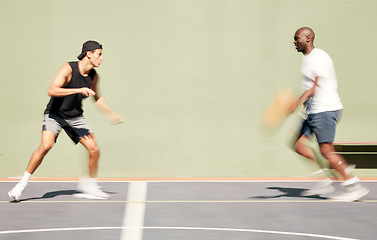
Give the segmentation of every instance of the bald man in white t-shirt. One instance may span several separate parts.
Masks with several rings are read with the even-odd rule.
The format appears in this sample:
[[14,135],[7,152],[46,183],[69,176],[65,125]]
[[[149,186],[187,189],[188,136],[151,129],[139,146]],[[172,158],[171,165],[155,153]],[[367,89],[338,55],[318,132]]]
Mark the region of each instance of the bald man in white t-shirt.
[[[334,169],[342,176],[343,180],[344,193],[334,198],[335,200],[344,201],[355,201],[368,194],[369,190],[361,185],[359,179],[355,176],[350,175],[349,166],[341,155],[336,154],[333,144],[335,136],[336,126],[340,118],[343,107],[337,89],[337,79],[333,62],[330,56],[324,51],[318,48],[315,48],[313,43],[315,36],[314,31],[306,26],[297,30],[294,37],[294,44],[297,51],[303,53],[302,65],[301,70],[303,75],[302,86],[303,93],[299,99],[295,102],[291,108],[292,112],[303,102],[307,115],[302,124],[301,130],[295,145],[296,152],[305,157],[316,162],[316,158],[311,148],[305,144],[314,133],[318,143],[321,154],[328,160],[330,167]],[[315,188],[302,192],[302,196],[318,195],[328,193],[334,190],[331,179],[320,182]]]

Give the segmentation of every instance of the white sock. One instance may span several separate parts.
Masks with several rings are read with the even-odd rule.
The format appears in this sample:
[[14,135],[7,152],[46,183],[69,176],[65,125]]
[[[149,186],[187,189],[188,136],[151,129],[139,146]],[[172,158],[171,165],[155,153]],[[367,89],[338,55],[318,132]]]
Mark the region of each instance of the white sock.
[[25,184],[27,184],[32,174],[31,174],[26,171],[25,171],[23,176],[20,181],[21,182]]

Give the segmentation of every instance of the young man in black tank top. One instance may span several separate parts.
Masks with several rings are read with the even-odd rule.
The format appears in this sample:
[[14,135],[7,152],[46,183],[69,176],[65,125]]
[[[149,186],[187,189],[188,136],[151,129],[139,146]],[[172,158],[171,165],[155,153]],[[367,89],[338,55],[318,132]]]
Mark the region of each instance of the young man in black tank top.
[[77,58],[81,61],[67,63],[62,66],[53,80],[48,90],[48,94],[51,98],[46,108],[42,134],[42,140],[40,145],[34,152],[31,157],[23,177],[20,181],[8,194],[12,200],[20,201],[22,193],[26,187],[31,176],[42,162],[45,156],[53,146],[61,130],[64,129],[68,135],[76,144],[80,143],[88,150],[89,156],[89,178],[84,179],[79,183],[78,190],[84,193],[80,196],[91,198],[105,199],[110,196],[101,190],[95,179],[97,176],[99,155],[99,151],[95,137],[82,114],[83,112],[81,103],[83,98],[93,96],[97,106],[114,124],[122,123],[123,117],[113,112],[102,97],[98,94],[98,84],[99,78],[94,68],[100,66],[102,59],[102,45],[94,41],[88,41],[83,44],[82,52]]

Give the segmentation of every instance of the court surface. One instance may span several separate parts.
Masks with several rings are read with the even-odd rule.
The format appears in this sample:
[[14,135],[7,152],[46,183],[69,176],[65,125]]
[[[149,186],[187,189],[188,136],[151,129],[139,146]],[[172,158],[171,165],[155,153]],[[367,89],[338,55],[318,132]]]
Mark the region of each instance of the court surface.
[[315,185],[315,181],[277,181],[104,181],[100,183],[104,191],[112,194],[109,200],[90,200],[78,198],[76,189],[77,181],[31,181],[24,193],[22,201],[17,203],[9,202],[7,192],[15,185],[16,181],[0,181],[0,240],[48,239],[61,240],[71,239],[78,240],[94,239],[113,240],[208,240],[291,239],[295,240],[318,239],[376,239],[377,233],[376,223],[377,209],[377,181],[362,181],[372,191],[360,201],[348,203],[331,201],[325,196],[300,197],[300,192]]

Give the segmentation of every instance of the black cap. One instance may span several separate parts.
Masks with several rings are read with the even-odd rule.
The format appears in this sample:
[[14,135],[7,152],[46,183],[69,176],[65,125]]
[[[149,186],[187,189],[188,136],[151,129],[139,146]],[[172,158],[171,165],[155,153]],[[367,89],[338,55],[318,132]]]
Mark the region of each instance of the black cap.
[[90,40],[86,42],[85,42],[82,47],[82,51],[80,55],[77,57],[80,61],[81,60],[86,56],[86,52],[88,51],[92,51],[98,49],[102,49],[102,45],[95,41]]

